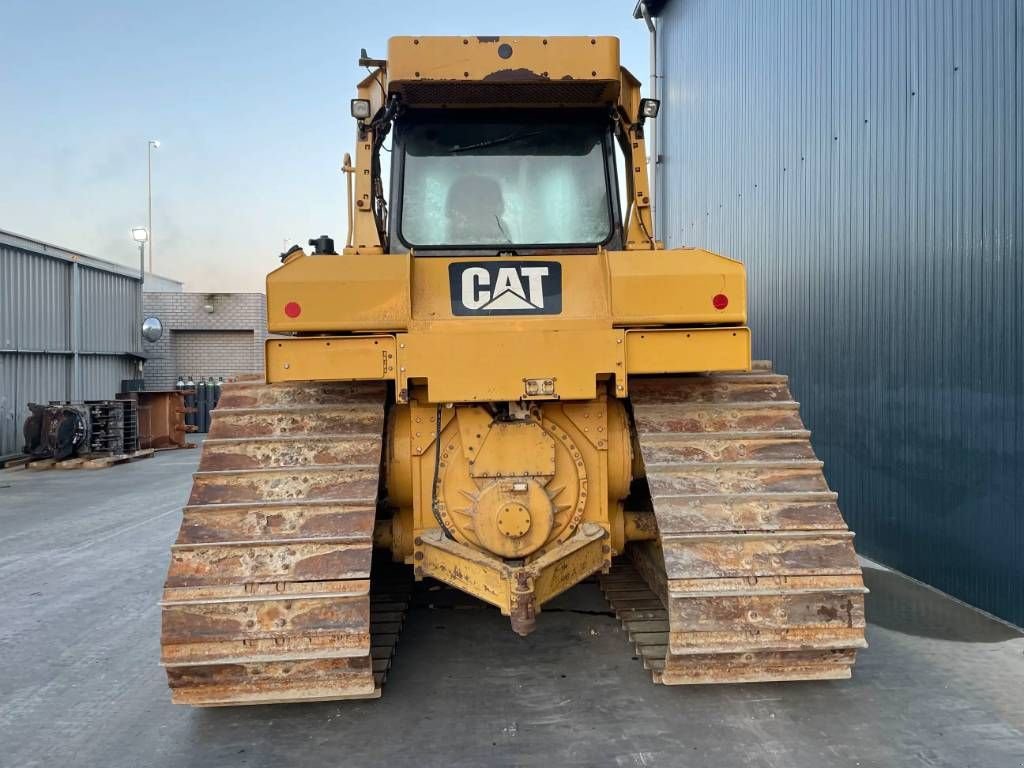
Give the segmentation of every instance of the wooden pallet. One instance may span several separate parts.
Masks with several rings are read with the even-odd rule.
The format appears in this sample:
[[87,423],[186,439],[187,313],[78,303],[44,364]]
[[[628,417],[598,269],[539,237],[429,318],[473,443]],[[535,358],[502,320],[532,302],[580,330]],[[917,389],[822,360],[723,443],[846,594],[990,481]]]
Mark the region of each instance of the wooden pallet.
[[194,449],[199,447],[199,444],[195,443],[187,443],[183,445],[174,445],[154,448],[153,451],[157,453],[187,449]]
[[140,460],[152,457],[155,453],[154,449],[143,449],[127,454],[123,454],[77,457],[59,461],[52,459],[43,459],[29,462],[23,466],[28,470],[37,471],[55,469],[69,470],[74,469],[101,469],[116,465]]
[[120,454],[89,459],[80,466],[85,469],[100,469],[119,464],[131,462],[152,457],[155,453],[153,449],[142,449],[129,454]]
[[12,470],[24,469],[26,465],[32,461],[31,457],[27,455],[19,455],[21,456],[10,457],[6,458],[0,465],[0,468]]

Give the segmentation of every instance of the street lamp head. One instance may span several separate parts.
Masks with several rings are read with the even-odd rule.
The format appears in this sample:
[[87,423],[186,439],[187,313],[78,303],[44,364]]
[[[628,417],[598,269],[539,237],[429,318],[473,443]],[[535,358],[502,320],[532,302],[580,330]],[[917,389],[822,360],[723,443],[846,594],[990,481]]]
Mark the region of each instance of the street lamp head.
[[153,147],[159,149],[161,145],[160,141],[158,140],[149,140],[149,144]]
[[145,243],[148,239],[148,230],[144,227],[133,227],[131,230],[133,240],[140,243]]

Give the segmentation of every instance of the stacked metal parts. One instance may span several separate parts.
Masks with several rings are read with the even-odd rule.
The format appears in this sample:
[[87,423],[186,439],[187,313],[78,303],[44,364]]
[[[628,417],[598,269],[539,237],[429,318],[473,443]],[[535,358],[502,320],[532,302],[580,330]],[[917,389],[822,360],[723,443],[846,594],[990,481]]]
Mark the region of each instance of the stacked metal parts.
[[89,447],[91,453],[106,454],[122,454],[138,450],[138,429],[137,408],[135,402],[130,400],[113,400],[87,403],[91,428],[90,432]]
[[120,455],[137,451],[139,447],[137,405],[132,400],[104,400],[81,403],[65,403],[53,402],[47,405],[29,403],[30,414],[23,425],[24,452],[34,458],[49,458],[60,460],[86,455]]
[[87,443],[89,436],[89,424],[88,411],[83,405],[57,404],[44,405],[28,403],[30,414],[23,425],[24,453],[35,458],[44,458],[65,459],[77,454],[80,448]]

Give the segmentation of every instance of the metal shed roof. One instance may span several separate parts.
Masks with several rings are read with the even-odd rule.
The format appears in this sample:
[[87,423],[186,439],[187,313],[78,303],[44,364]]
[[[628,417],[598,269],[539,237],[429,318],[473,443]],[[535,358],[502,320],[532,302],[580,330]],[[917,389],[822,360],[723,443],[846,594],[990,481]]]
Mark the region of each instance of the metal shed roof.
[[76,262],[83,266],[124,276],[139,279],[139,270],[128,266],[91,256],[36,239],[17,234],[0,229],[0,245],[6,245],[30,251],[65,261]]

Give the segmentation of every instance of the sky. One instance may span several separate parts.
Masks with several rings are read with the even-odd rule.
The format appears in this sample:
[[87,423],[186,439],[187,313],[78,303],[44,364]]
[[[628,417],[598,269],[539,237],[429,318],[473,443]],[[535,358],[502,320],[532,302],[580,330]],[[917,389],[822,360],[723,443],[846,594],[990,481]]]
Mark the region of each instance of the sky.
[[133,266],[139,261],[129,228],[146,223],[147,140],[158,139],[162,146],[153,152],[153,272],[184,281],[186,290],[207,292],[260,291],[282,248],[327,233],[340,243],[345,237],[343,154],[354,149],[354,127],[348,104],[365,72],[355,64],[361,48],[382,59],[390,35],[618,35],[623,65],[646,82],[648,41],[645,25],[631,18],[635,0],[520,0],[504,3],[441,0],[385,2],[176,1],[172,2],[0,0],[0,17],[5,28],[0,81],[0,229]]

